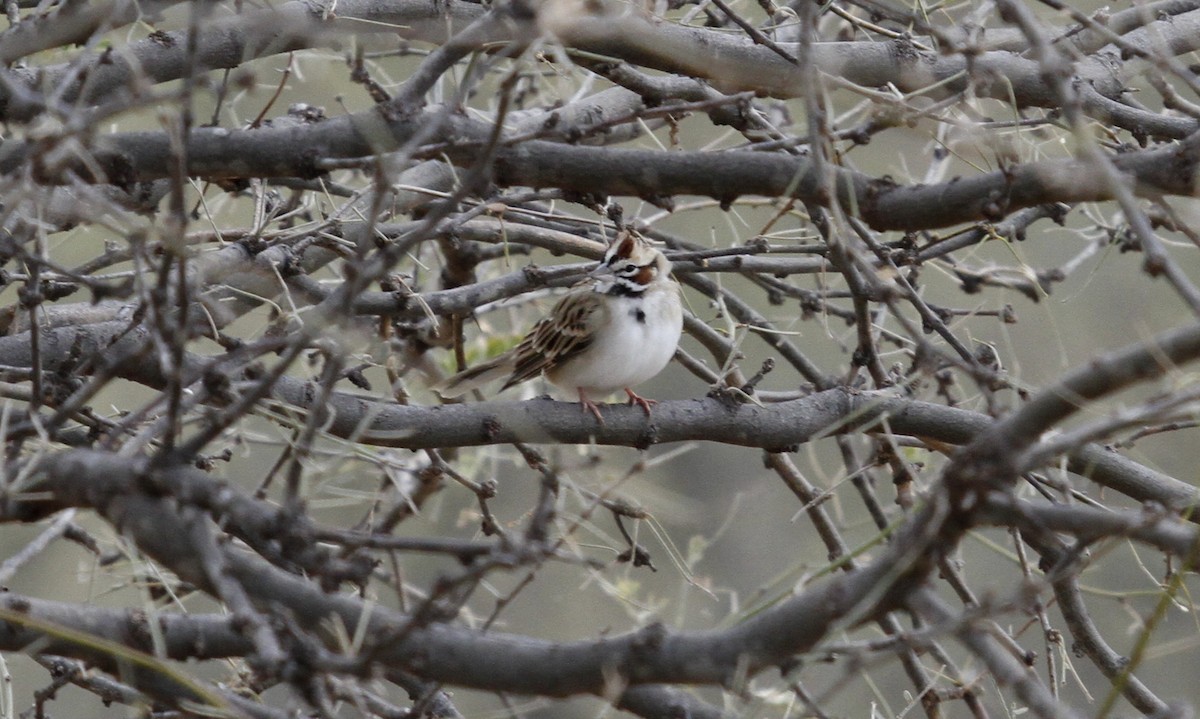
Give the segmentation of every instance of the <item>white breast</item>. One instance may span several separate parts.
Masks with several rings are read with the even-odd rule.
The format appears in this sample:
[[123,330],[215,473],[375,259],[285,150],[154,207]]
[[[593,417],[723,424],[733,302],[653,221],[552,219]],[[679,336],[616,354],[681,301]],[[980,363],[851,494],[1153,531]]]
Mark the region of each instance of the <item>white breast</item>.
[[556,385],[569,390],[580,388],[590,396],[600,397],[645,382],[659,373],[674,355],[682,331],[682,311],[678,288],[674,282],[666,282],[650,289],[640,298],[608,296],[610,321],[598,331],[596,338],[585,352],[547,374],[548,379]]

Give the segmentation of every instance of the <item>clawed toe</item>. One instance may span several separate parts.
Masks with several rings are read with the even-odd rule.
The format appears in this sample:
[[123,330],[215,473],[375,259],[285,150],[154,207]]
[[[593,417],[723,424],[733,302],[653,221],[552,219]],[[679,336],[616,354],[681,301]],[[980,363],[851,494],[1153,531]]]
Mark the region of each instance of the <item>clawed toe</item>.
[[629,398],[629,406],[637,405],[641,407],[649,418],[651,414],[651,407],[659,402],[658,401],[642,397],[638,395],[629,388],[625,388],[625,392]]
[[590,400],[582,388],[577,388],[580,402],[584,411],[592,413],[600,424],[604,426],[605,422],[598,405]]
[[[577,388],[580,403],[584,412],[590,412],[597,420],[601,425],[606,424],[602,415],[598,404],[590,400],[587,396],[586,392],[581,388]],[[635,405],[641,407],[648,417],[651,416],[651,409],[653,405],[658,404],[657,400],[649,399],[638,395],[629,388],[624,389],[629,399],[628,403],[631,407]]]

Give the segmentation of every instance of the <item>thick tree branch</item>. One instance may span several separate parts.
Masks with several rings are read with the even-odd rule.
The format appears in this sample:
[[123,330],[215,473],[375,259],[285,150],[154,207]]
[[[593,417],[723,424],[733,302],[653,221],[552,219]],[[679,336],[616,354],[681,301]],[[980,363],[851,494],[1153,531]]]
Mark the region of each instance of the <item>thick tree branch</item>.
[[[573,403],[542,400],[431,406],[401,405],[335,391],[325,409],[312,408],[313,385],[285,375],[271,391],[282,412],[327,412],[326,432],[376,445],[415,449],[528,442],[581,443],[642,447],[660,443],[699,439],[781,451],[837,432],[876,425],[885,417],[890,431],[956,445],[969,443],[991,427],[994,421],[986,415],[932,403],[909,400],[885,393],[859,393],[836,388],[794,401],[762,405],[713,398],[660,402],[649,420],[638,408],[604,406],[604,426]],[[106,355],[123,377],[154,387],[164,386],[156,365],[137,360],[145,330],[128,332],[125,323],[106,323],[83,328],[60,328],[44,332],[42,351],[46,371],[70,371],[73,358]],[[1140,501],[1154,501],[1177,508],[1190,507],[1200,496],[1194,487],[1154,471],[1094,444],[1069,454],[1069,469]],[[0,365],[29,367],[29,345],[21,335],[0,338]],[[207,362],[191,354],[184,367],[189,383],[201,380]],[[1155,351],[1142,348],[1142,357],[1152,357]]]
[[[327,594],[304,579],[284,572],[248,554],[226,550],[226,570],[264,610],[285,608],[300,621],[316,627],[333,618],[351,632],[363,622],[368,624],[366,651],[379,661],[437,681],[490,690],[556,696],[584,693],[607,695],[615,678],[634,684],[731,684],[746,671],[754,673],[813,647],[839,618],[871,609],[861,603],[869,598],[882,600],[880,580],[897,577],[892,561],[877,561],[857,573],[837,577],[800,594],[730,630],[674,634],[658,624],[631,634],[594,640],[556,642],[484,632],[443,624],[428,625],[406,615],[347,596]],[[49,455],[39,463],[40,487],[75,505],[93,507],[145,552],[186,580],[210,592],[215,591],[193,548],[184,540],[190,532],[174,507],[175,502],[131,490],[146,471],[146,462],[95,453]]]
[[[751,152],[675,152],[570,146],[544,141],[531,141],[496,151],[494,181],[503,184],[653,198],[668,195],[699,195],[729,202],[750,194],[821,202],[825,192],[807,159]],[[1049,160],[1015,165],[1007,169],[930,185],[905,185],[840,168],[829,168],[840,206],[877,230],[934,228],[981,220],[996,220],[1018,209],[1053,203],[1113,200],[1113,189],[1088,163],[1076,160]],[[396,118],[374,109],[309,125],[249,130],[196,129],[187,141],[188,174],[208,179],[291,176],[312,178],[325,172],[317,158],[360,158],[398,150],[434,117]],[[1112,162],[1140,195],[1192,195],[1200,159],[1200,135],[1194,135],[1185,142],[1112,156]],[[100,182],[147,180],[169,176],[169,137],[164,133],[143,132],[98,137],[90,164],[103,170]],[[61,181],[65,169],[89,174],[89,167],[69,165],[46,166],[33,153],[35,145],[11,141],[0,148],[0,173],[32,164],[34,176],[45,182]],[[472,162],[479,149],[464,143],[462,137],[483,141],[481,126],[437,113],[437,121],[447,123],[442,137],[457,138],[444,151],[462,164]],[[655,168],[653,172],[629,173],[629,167]]]

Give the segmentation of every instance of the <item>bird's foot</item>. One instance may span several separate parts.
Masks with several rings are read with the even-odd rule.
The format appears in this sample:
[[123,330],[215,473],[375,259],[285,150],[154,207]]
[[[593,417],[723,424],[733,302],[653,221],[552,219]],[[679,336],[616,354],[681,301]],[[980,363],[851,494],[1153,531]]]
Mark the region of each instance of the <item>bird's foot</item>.
[[590,400],[582,388],[577,388],[580,402],[584,411],[592,413],[600,424],[604,426],[605,422],[598,405]]
[[658,401],[642,397],[638,395],[629,388],[625,388],[625,392],[629,398],[629,406],[637,405],[641,407],[649,418],[651,414],[651,407],[659,402]]

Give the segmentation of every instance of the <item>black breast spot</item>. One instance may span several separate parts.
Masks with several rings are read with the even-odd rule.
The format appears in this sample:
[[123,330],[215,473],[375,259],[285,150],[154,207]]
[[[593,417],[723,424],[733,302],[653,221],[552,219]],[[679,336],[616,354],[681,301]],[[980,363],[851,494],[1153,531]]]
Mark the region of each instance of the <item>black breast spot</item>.
[[644,324],[646,320],[646,316],[645,312],[641,309],[636,309],[631,313],[634,317],[637,322],[641,324]]

